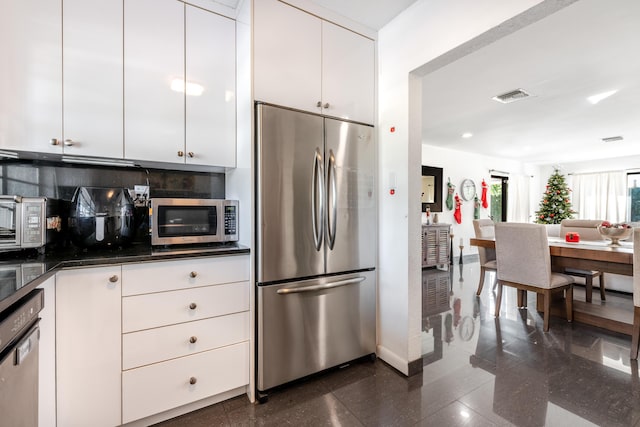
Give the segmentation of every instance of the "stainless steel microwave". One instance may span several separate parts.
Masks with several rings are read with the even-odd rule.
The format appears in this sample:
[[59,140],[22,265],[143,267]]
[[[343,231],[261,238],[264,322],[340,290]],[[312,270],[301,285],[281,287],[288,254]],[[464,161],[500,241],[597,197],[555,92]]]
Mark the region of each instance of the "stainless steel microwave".
[[208,199],[152,198],[150,202],[149,218],[151,239],[152,246],[167,245],[196,244],[238,241],[238,216],[239,202],[234,200]]
[[5,251],[17,250],[25,248],[38,248],[43,247],[46,243],[46,198],[42,197],[28,197],[0,195],[0,252]]

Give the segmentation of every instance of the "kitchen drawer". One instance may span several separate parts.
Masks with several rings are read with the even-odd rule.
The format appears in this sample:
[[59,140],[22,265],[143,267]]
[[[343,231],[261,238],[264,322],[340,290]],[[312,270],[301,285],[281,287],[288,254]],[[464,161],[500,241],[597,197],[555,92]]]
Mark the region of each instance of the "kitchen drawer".
[[175,261],[162,261],[150,263],[126,264],[122,266],[122,288],[123,296],[135,295],[227,283],[245,281],[249,280],[249,256],[245,255],[197,258]]
[[[134,368],[205,351],[249,340],[250,317],[248,311],[234,314],[159,328],[125,334],[123,336],[123,370]],[[195,342],[191,342],[195,338]]]
[[123,424],[230,390],[247,385],[249,381],[249,347],[248,342],[233,345],[123,372],[122,376],[123,386]]
[[212,286],[142,295],[122,297],[122,324],[124,333],[181,323],[245,311],[249,311],[249,282],[239,282]]

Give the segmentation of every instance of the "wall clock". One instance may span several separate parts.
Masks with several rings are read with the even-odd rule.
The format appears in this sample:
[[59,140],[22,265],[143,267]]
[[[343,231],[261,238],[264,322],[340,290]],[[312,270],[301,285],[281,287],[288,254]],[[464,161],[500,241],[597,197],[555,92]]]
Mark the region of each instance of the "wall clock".
[[461,184],[461,193],[463,200],[468,201],[472,200],[476,194],[476,190],[475,183],[470,179],[464,179]]

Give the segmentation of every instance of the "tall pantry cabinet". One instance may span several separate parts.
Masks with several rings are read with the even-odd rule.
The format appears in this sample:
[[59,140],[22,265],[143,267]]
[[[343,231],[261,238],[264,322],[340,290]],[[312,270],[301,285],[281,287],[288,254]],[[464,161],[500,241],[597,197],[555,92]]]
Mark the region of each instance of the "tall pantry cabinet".
[[254,96],[256,100],[369,124],[374,124],[375,45],[373,40],[276,0],[255,0],[254,5]]

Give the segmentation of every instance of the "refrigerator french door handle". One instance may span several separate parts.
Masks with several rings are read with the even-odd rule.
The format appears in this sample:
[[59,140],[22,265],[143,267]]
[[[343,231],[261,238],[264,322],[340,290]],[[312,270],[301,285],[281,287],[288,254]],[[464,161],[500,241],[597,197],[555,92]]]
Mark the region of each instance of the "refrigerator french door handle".
[[321,290],[325,290],[348,285],[360,283],[364,281],[366,277],[358,277],[339,281],[316,285],[312,285],[303,287],[295,288],[284,288],[277,290],[277,294],[283,295],[297,293],[311,292]]
[[[316,251],[320,250],[322,245],[324,230],[324,183],[322,178],[324,175],[322,155],[317,147],[314,156],[314,163],[312,171],[312,190],[311,194],[312,202],[312,222],[314,241]],[[317,201],[320,201],[320,207],[317,206]],[[320,218],[318,222],[318,210]]]
[[333,249],[336,237],[337,217],[337,194],[336,171],[336,163],[334,154],[332,150],[330,150],[328,169],[327,174],[327,187],[328,185],[327,194],[327,202],[328,206],[331,206],[331,213],[327,212],[327,233],[329,248]]

